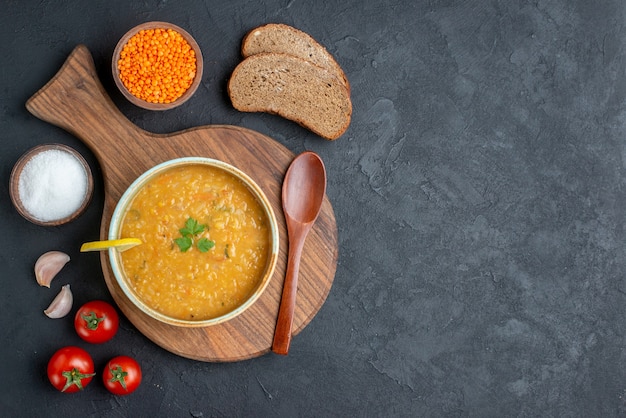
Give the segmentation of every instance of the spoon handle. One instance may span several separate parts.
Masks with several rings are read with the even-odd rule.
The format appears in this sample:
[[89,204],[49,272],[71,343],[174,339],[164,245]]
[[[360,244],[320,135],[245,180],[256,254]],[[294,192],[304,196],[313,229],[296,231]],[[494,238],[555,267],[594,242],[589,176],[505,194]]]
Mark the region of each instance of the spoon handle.
[[299,266],[305,239],[307,234],[311,228],[311,224],[305,224],[295,223],[295,225],[288,225],[289,243],[287,266],[280,306],[274,336],[272,347],[272,351],[278,354],[287,355],[288,353],[292,336],[292,327],[297,293]]

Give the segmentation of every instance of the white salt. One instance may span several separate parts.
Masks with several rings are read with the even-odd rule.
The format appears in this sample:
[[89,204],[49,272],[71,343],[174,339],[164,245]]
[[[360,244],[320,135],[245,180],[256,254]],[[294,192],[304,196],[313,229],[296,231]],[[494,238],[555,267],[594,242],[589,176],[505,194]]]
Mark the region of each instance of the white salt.
[[62,219],[79,209],[87,194],[88,183],[87,174],[80,161],[71,154],[61,150],[47,150],[36,155],[24,166],[19,179],[19,196],[26,210],[34,217],[44,222]]

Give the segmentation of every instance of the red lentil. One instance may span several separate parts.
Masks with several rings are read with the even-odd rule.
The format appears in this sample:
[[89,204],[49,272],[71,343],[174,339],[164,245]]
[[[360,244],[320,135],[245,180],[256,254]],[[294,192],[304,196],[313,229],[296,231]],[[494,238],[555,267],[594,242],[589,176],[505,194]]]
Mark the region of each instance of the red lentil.
[[196,57],[195,52],[181,34],[172,29],[157,29],[142,30],[130,38],[122,49],[118,63],[118,68],[121,81],[132,95],[151,103],[171,103],[180,97],[191,85],[196,74]]

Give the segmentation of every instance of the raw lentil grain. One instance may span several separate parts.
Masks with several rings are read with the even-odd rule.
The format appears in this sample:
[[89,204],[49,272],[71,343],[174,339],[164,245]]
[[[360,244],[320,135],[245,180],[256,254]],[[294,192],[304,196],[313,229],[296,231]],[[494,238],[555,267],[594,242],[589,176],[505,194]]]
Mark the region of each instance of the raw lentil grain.
[[129,92],[136,97],[151,103],[170,103],[181,97],[191,85],[196,75],[196,57],[195,52],[181,34],[172,29],[157,29],[143,29],[130,38],[121,51],[118,66],[120,79]]

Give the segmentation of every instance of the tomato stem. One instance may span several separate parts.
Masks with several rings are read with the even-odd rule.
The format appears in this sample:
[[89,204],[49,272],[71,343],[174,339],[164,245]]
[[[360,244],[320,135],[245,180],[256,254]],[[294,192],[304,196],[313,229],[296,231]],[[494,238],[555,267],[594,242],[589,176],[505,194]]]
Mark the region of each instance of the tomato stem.
[[109,368],[110,374],[111,372],[112,377],[109,381],[112,383],[117,382],[119,382],[122,387],[126,390],[127,390],[125,379],[125,378],[128,374],[128,372],[124,371],[121,366],[119,366],[115,369]]
[[98,317],[95,312],[91,311],[88,316],[84,314],[80,316],[86,321],[87,325],[86,325],[88,329],[92,330],[96,330],[97,329],[100,322],[104,321],[105,317]]
[[62,391],[64,392],[73,385],[76,385],[79,390],[83,390],[82,379],[86,379],[95,375],[95,373],[85,374],[81,373],[79,369],[74,368],[70,371],[63,371],[62,376],[66,378],[66,383]]

